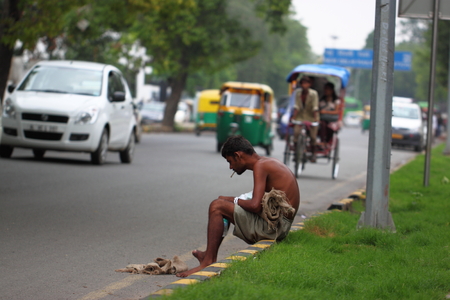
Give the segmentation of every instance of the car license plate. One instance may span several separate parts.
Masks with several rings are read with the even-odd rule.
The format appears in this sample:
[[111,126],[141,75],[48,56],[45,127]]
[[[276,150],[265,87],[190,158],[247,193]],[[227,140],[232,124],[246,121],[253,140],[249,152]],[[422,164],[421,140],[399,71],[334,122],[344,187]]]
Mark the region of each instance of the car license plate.
[[29,130],[31,131],[48,132],[57,132],[58,130],[58,126],[52,125],[31,124],[30,124],[28,127]]
[[395,139],[403,139],[403,135],[401,134],[394,134],[396,133],[392,134],[392,138]]

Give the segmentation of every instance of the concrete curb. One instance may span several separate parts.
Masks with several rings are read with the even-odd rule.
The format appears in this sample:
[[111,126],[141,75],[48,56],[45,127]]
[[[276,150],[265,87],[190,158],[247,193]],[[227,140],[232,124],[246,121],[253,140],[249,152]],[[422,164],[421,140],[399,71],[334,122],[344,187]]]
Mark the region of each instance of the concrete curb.
[[[220,275],[222,271],[229,267],[233,261],[241,260],[245,260],[271,247],[276,242],[273,240],[262,240],[250,246],[231,255],[224,259],[210,265],[202,270],[191,275],[185,278],[182,278],[169,284],[163,288],[156,291],[141,300],[156,298],[166,295],[170,295],[174,290],[174,289],[186,287],[190,285],[205,281],[212,277]],[[350,210],[352,202],[356,200],[365,200],[365,189],[361,189],[354,192],[347,197],[335,203],[331,204],[327,211],[316,214],[307,219],[310,219],[335,210],[345,211]],[[290,231],[291,232],[304,229],[304,222],[299,222],[292,225]]]

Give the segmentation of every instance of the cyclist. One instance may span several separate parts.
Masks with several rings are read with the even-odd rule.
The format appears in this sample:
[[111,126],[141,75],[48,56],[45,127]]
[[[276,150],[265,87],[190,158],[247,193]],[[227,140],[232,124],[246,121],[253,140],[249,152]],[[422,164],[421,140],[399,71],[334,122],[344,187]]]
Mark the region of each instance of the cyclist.
[[[300,87],[294,90],[295,96],[295,103],[293,108],[293,112],[291,120],[300,121],[319,122],[319,103],[317,90],[311,89],[311,78],[304,76],[299,81]],[[316,162],[316,140],[317,136],[318,128],[317,126],[311,126],[309,131],[311,150],[312,155],[310,159],[311,162]],[[296,125],[294,128],[294,144],[296,145],[298,138],[301,133],[301,127]]]

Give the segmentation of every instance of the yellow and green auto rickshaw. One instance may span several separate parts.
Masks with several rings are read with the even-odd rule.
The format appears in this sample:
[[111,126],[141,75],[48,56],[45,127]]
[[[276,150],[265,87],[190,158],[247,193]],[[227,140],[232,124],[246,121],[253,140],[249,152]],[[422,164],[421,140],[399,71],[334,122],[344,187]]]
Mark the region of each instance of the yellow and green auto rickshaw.
[[363,133],[367,130],[369,130],[370,126],[370,105],[364,105],[363,110],[363,116],[361,124],[362,128],[362,133]]
[[204,90],[200,92],[195,102],[194,108],[195,114],[195,132],[198,137],[201,133],[201,131],[208,130],[215,130],[217,122],[217,114],[219,106],[220,96],[220,90],[216,89],[212,89],[208,90]]
[[241,135],[247,139],[253,146],[261,146],[266,150],[266,154],[270,155],[273,145],[272,143],[273,137],[271,122],[272,105],[274,100],[273,91],[269,86],[263,84],[239,82],[225,82],[220,89],[221,96],[217,118],[217,151],[220,152],[223,144],[229,136],[236,135]]

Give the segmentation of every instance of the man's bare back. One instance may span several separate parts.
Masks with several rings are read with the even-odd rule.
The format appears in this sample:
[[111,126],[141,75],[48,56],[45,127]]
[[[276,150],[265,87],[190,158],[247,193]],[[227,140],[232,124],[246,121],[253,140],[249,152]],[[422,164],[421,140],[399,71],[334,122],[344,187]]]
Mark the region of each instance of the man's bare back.
[[260,159],[256,162],[253,170],[255,182],[259,176],[258,172],[262,172],[264,176],[266,174],[266,179],[264,191],[269,193],[272,188],[285,192],[289,202],[294,209],[296,214],[299,208],[300,200],[300,194],[298,185],[295,177],[292,172],[287,166],[283,164],[278,160],[273,158],[265,157],[260,157]]

